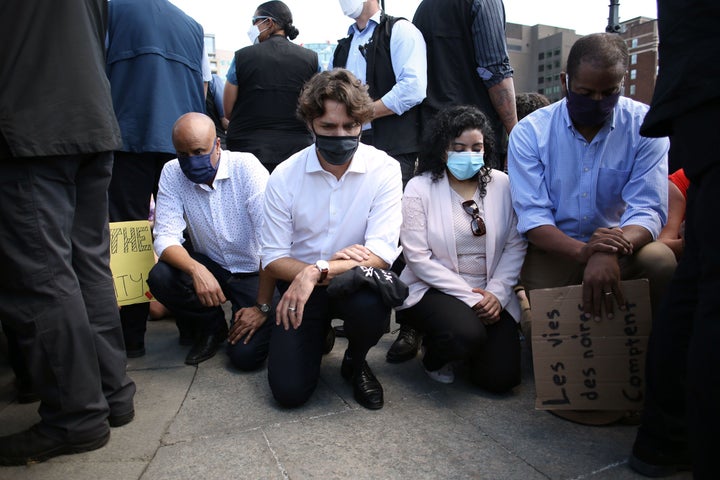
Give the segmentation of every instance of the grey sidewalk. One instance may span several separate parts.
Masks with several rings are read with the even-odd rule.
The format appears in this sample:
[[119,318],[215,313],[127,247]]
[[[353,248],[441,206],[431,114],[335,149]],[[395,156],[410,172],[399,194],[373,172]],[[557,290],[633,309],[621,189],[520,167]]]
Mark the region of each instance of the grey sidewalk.
[[[461,375],[453,385],[443,385],[426,378],[418,359],[398,365],[386,364],[384,356],[395,336],[388,333],[370,353],[369,362],[385,389],[385,407],[377,412],[364,409],[352,399],[352,387],[340,378],[339,367],[347,340],[338,338],[334,350],[323,360],[320,385],[306,406],[289,411],[276,406],[269,391],[265,369],[249,374],[231,370],[224,352],[194,368],[183,364],[188,347],[179,347],[173,321],[149,322],[145,357],[129,361],[129,370],[138,387],[135,421],[115,430],[107,447],[90,453],[59,457],[30,467],[0,467],[0,480],[169,479],[366,479],[628,479],[643,478],[630,471],[626,459],[634,438],[635,426],[591,427],[577,425],[534,409],[534,385],[525,350],[523,383],[511,396],[491,396],[470,385]],[[37,422],[37,404],[19,405],[13,402],[12,373],[6,365],[0,366],[0,435],[16,432]],[[692,478],[688,473],[673,478]]]

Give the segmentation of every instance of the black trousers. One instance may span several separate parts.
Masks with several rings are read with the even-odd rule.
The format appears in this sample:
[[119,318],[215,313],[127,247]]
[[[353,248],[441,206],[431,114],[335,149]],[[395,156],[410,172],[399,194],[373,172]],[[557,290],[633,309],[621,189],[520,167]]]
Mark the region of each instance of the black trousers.
[[0,277],[0,315],[4,324],[15,333],[18,346],[32,379],[34,391],[40,396],[41,429],[47,436],[74,443],[89,440],[107,433],[107,415],[123,415],[132,410],[135,385],[126,374],[126,358],[113,283],[109,267],[109,235],[107,211],[107,192],[112,166],[112,151],[98,154],[28,158],[0,160],[0,263],[7,272]]
[[[336,298],[327,296],[327,287],[316,287],[305,306],[302,323],[299,328],[286,330],[281,326],[274,326],[270,344],[270,350],[268,362],[268,374],[269,384],[274,397],[282,406],[293,407],[304,404],[315,390],[319,377],[325,334],[333,317],[344,320],[345,333],[349,343],[348,348],[356,372],[362,366],[368,352],[379,340],[385,331],[386,319],[391,310],[382,301],[380,295],[368,288],[361,288],[352,294]],[[278,281],[278,289],[282,295],[287,289],[289,284]]]
[[496,393],[505,393],[520,383],[521,374],[519,334],[517,324],[510,314],[503,310],[497,323],[486,326],[478,318],[475,312],[461,300],[435,289],[429,289],[417,304],[409,308],[398,311],[396,315],[398,323],[409,325],[424,333],[423,343],[427,352],[422,362],[427,370],[435,371],[447,363],[455,361],[469,361],[471,381],[483,388]]
[[[148,281],[152,294],[174,314],[181,338],[196,338],[218,333],[227,332],[228,328],[223,307],[204,307],[197,296],[190,276],[160,260],[150,271]],[[233,316],[239,309],[255,305],[259,286],[258,274],[238,274],[234,275],[203,254],[191,252],[192,257],[207,268],[218,281],[227,299],[231,302]],[[239,342],[235,345],[228,344],[228,354],[233,365],[237,368],[248,371],[259,368],[267,356],[274,317],[272,313],[247,344]]]
[[648,347],[646,397],[645,408],[637,440],[655,448],[678,451],[689,448],[692,456],[694,478],[717,478],[716,456],[720,448],[720,311],[718,296],[720,289],[720,223],[717,216],[720,211],[720,156],[717,152],[715,122],[720,111],[720,103],[716,102],[678,118],[674,123],[675,134],[671,138],[673,153],[678,155],[691,182],[686,209],[685,238],[684,252],[669,286],[667,296],[654,319]]
[[[176,156],[172,153],[136,153],[116,151],[109,191],[109,218],[111,222],[142,220],[148,220],[150,211],[150,198],[151,194],[157,195],[159,178],[164,164]],[[132,305],[123,306],[120,313],[125,342],[128,349],[137,349],[143,346],[147,320],[149,312],[149,303],[141,303]]]

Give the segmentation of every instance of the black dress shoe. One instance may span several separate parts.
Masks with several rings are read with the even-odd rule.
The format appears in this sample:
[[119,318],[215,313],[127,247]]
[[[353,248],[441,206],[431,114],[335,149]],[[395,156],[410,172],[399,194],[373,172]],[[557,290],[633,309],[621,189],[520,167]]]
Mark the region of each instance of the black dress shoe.
[[222,331],[209,335],[204,335],[197,340],[186,357],[185,364],[190,365],[196,365],[213,357],[221,345],[227,337],[227,331]]
[[116,415],[109,415],[108,420],[110,427],[115,428],[121,427],[125,425],[130,423],[134,418],[135,414],[134,409],[129,412],[124,414]]
[[46,436],[39,431],[37,424],[27,430],[0,438],[0,465],[23,465],[45,461],[56,456],[90,451],[103,447],[108,441],[110,437],[109,431],[97,438],[81,443],[70,443],[56,440]]
[[360,405],[368,409],[374,410],[381,409],[384,403],[383,394],[383,389],[380,383],[374,375],[366,361],[365,361],[359,372],[355,372],[352,378],[354,398]]
[[635,471],[645,476],[656,478],[669,476],[679,472],[692,470],[689,450],[686,445],[678,445],[668,446],[663,449],[653,448],[646,442],[639,438],[637,438],[633,446],[632,453],[628,460],[629,466]]
[[390,363],[401,363],[410,360],[416,356],[420,343],[421,335],[417,330],[407,325],[401,325],[398,337],[391,346],[386,355],[386,360]]
[[126,354],[127,358],[138,358],[143,356],[147,353],[144,346],[144,342],[136,343],[126,343]]

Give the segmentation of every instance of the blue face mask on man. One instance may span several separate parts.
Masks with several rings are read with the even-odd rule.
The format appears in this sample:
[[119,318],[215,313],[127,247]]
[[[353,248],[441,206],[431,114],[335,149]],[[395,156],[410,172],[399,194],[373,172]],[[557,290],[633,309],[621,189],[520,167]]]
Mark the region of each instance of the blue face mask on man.
[[484,165],[484,157],[483,152],[474,152],[464,151],[460,152],[452,151],[447,152],[447,167],[451,174],[458,180],[466,180],[471,178],[477,174]]
[[214,178],[217,171],[217,167],[212,165],[211,159],[217,145],[217,139],[215,139],[211,150],[208,154],[196,155],[192,156],[188,155],[178,155],[178,160],[182,171],[189,180],[197,184],[209,184]]

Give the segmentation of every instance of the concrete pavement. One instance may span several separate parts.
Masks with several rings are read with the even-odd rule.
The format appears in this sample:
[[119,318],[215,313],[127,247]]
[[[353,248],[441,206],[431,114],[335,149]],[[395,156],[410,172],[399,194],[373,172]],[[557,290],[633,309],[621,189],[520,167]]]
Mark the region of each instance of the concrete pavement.
[[[461,373],[452,385],[437,384],[425,375],[418,359],[398,365],[386,364],[384,355],[396,335],[386,334],[367,359],[385,390],[385,407],[377,412],[364,409],[354,401],[351,386],[340,377],[339,368],[347,340],[337,339],[334,350],[323,359],[320,384],[310,401],[300,409],[288,410],[278,407],[269,391],[266,368],[250,374],[231,370],[224,352],[194,368],[182,363],[189,347],[179,347],[174,321],[150,321],[146,340],[147,356],[129,361],[128,368],[137,385],[135,421],[124,427],[113,429],[109,445],[97,451],[62,457],[26,467],[0,467],[0,480],[80,480],[117,479],[121,480],[308,479],[569,479],[617,480],[643,478],[631,472],[626,462],[634,438],[635,426],[590,427],[578,425],[534,409],[534,387],[528,351],[523,349],[523,383],[512,395],[494,396],[473,387]],[[21,405],[15,403],[11,372],[5,361],[0,367],[0,436],[26,428],[38,421],[37,404]],[[690,479],[687,473],[672,478]]]

